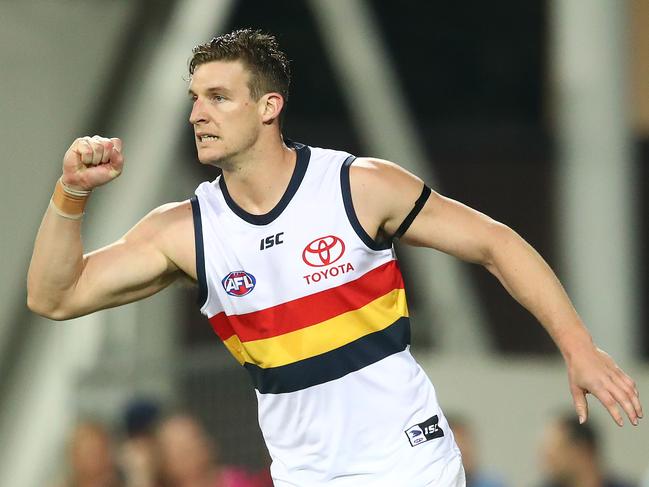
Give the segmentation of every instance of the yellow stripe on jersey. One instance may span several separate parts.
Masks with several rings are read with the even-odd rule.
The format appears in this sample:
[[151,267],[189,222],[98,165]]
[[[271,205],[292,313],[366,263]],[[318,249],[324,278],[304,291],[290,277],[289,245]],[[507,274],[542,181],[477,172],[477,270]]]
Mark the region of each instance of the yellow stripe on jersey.
[[263,368],[278,367],[309,358],[333,350],[372,333],[385,329],[401,317],[408,317],[408,311],[404,289],[396,289],[358,309],[347,312],[330,319],[305,328],[274,337],[241,343],[236,334],[223,342],[239,363],[249,362]]
[[246,356],[244,352],[242,343],[237,335],[233,335],[223,342],[226,347],[238,362],[242,366],[246,361]]

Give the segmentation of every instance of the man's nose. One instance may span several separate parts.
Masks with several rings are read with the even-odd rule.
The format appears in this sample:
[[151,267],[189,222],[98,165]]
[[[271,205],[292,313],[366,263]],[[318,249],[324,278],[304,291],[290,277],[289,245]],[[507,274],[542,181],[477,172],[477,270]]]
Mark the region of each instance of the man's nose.
[[197,99],[193,103],[192,110],[189,118],[189,122],[193,125],[206,121],[206,119],[203,102]]

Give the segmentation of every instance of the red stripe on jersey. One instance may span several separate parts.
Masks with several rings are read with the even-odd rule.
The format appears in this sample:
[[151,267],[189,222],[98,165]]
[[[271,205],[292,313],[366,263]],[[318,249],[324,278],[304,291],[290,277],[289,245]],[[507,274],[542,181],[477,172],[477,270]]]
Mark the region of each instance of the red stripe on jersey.
[[229,316],[222,312],[208,319],[217,334],[224,341],[236,334],[242,342],[274,337],[310,326],[332,318],[346,312],[357,309],[395,289],[404,289],[403,279],[396,260],[392,260],[366,273],[358,279],[339,286],[258,311],[237,315]]

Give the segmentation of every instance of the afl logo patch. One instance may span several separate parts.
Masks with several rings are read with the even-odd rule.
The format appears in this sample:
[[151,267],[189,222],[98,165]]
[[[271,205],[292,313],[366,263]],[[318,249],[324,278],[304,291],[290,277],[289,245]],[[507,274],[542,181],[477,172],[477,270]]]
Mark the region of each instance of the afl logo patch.
[[231,272],[222,280],[222,284],[227,294],[239,297],[249,294],[255,288],[256,280],[253,275],[242,270]]
[[302,255],[303,261],[308,265],[314,267],[320,267],[327,266],[336,262],[343,256],[345,249],[345,244],[341,239],[330,234],[329,236],[321,237],[310,242],[304,249]]

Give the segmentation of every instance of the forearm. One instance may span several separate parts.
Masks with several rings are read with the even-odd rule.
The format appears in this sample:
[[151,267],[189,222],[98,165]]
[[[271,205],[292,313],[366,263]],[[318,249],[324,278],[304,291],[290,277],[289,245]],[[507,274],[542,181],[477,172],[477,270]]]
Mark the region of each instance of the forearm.
[[56,319],[66,300],[71,294],[83,268],[83,250],[80,232],[81,220],[73,220],[60,216],[50,205],[45,214],[36,238],[27,278],[28,298],[28,305],[33,311]]
[[568,359],[582,347],[592,347],[592,338],[578,315],[564,289],[553,271],[539,254],[515,232],[505,226],[496,231],[488,253],[488,259],[484,266],[500,280],[502,284],[514,298],[537,318],[556,343],[564,357]]
[[183,225],[182,235],[191,235],[193,224],[190,203],[160,208],[150,213],[120,239],[95,251],[84,254],[80,230],[86,202],[92,190],[114,180],[121,172],[123,165],[120,140],[116,138],[109,139],[95,136],[76,139],[66,152],[63,161],[63,175],[56,185],[50,206],[46,212],[36,238],[28,275],[28,307],[37,313],[56,320],[68,319],[134,301],[154,294],[172,282],[180,273],[172,258],[167,256],[167,245],[174,249],[179,233],[174,233],[178,220]]
[[433,193],[401,240],[413,245],[426,246],[449,254],[468,262],[481,264],[499,279],[502,284],[515,299],[534,315],[555,341],[566,361],[571,392],[580,421],[585,421],[588,416],[588,407],[585,395],[591,392],[601,401],[618,424],[622,425],[622,420],[616,405],[622,406],[633,424],[637,424],[637,418],[643,416],[635,383],[615,363],[612,358],[594,345],[592,338],[582,322],[555,274],[536,251],[511,229],[485,215],[457,202]]

